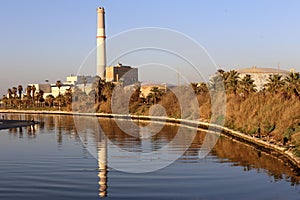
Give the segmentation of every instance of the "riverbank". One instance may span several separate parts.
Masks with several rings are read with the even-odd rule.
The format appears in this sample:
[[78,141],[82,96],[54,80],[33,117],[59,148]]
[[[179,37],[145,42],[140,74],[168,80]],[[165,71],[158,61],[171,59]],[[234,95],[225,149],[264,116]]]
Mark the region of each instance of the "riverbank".
[[269,143],[258,138],[247,135],[241,132],[235,131],[225,127],[205,122],[197,121],[185,120],[181,119],[160,117],[155,117],[136,115],[119,115],[115,114],[95,113],[78,113],[62,111],[37,111],[7,110],[0,110],[0,113],[10,113],[33,114],[50,114],[65,115],[88,116],[108,118],[123,119],[143,120],[148,121],[165,122],[175,124],[179,124],[192,127],[197,127],[201,129],[208,129],[218,131],[227,136],[234,139],[253,146],[260,150],[268,153],[277,157],[282,160],[288,165],[289,165],[300,175],[300,158],[296,157],[292,152],[284,147],[281,147],[277,145]]

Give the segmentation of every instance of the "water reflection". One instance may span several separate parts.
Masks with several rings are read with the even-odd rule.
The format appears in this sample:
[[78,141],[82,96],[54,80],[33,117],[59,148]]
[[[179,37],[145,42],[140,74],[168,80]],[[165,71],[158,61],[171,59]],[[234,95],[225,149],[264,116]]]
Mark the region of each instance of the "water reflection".
[[[93,119],[92,121],[90,117],[80,117],[53,115],[35,115],[13,114],[6,114],[5,119],[25,120],[29,120],[33,119],[42,123],[31,127],[10,129],[8,133],[22,139],[26,135],[28,139],[33,139],[39,136],[38,134],[47,134],[47,130],[56,130],[57,144],[63,146],[63,136],[69,136],[69,138],[77,141],[81,141],[84,145],[94,149],[90,150],[96,152],[95,157],[98,158],[98,173],[99,197],[104,197],[108,196],[108,187],[109,173],[108,166],[110,166],[110,162],[107,149],[108,143],[107,139],[115,145],[124,150],[132,152],[150,152],[159,150],[175,138],[178,131],[181,127],[177,125],[172,126],[168,125],[164,126],[159,133],[148,138],[139,137],[141,133],[136,129],[131,130],[131,126],[127,128],[134,132],[130,135],[123,132],[117,125],[113,119]],[[276,182],[282,180],[288,181],[293,185],[299,185],[300,177],[291,170],[284,162],[279,160],[275,157],[257,150],[252,147],[224,137],[220,137],[210,155],[218,157],[218,162],[223,163],[230,163],[233,167],[238,166],[242,166],[245,171],[255,170],[258,173],[265,173]],[[199,162],[199,151],[201,151],[201,146],[207,133],[199,130],[192,143],[181,158],[177,162],[188,164],[192,162]],[[184,143],[194,137],[189,134],[189,129],[183,129],[186,131],[171,146],[172,154],[183,150]],[[103,131],[99,132],[99,122]],[[130,166],[129,162],[120,164]],[[143,122],[136,122],[140,125],[143,125]]]

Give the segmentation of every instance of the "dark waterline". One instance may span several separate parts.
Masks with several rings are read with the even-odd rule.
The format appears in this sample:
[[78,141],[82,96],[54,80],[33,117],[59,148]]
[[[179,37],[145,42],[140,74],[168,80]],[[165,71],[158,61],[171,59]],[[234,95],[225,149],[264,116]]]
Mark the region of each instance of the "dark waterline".
[[[0,199],[97,199],[106,195],[108,199],[112,198],[135,199],[180,199],[184,198],[189,199],[300,199],[300,178],[287,166],[283,162],[252,147],[221,137],[211,153],[205,159],[199,159],[198,154],[206,132],[198,132],[192,144],[182,157],[167,167],[157,171],[148,173],[136,174],[121,172],[110,168],[104,173],[98,170],[98,162],[90,153],[85,145],[85,129],[92,128],[90,124],[81,124],[82,127],[75,126],[73,116],[6,114],[6,118],[18,120],[29,120],[33,118],[41,123],[33,127],[20,128],[0,131]],[[119,129],[112,119],[104,119],[99,121],[103,130],[111,141],[125,149],[136,151],[141,149],[142,141],[126,134]],[[159,149],[170,141],[176,134],[179,126],[165,126],[161,132],[150,139],[147,144],[148,150]],[[97,145],[97,134],[95,134],[91,145]],[[177,151],[181,146],[173,146],[173,151]],[[123,161],[126,166],[131,164]]]

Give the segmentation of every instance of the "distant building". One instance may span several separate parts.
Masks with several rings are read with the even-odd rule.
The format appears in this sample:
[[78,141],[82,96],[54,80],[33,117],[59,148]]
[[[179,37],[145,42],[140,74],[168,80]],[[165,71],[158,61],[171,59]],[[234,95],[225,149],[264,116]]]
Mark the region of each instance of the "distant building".
[[258,90],[262,90],[264,86],[268,81],[269,76],[273,74],[278,74],[282,76],[284,79],[290,73],[289,71],[277,69],[269,68],[258,68],[255,66],[254,66],[250,68],[240,69],[235,70],[239,73],[239,77],[242,78],[248,74],[252,76],[251,77],[254,81],[255,86],[256,84],[256,89]]
[[110,66],[106,68],[106,82],[121,82],[125,85],[130,85],[135,83],[138,82],[138,70],[137,68],[133,68],[130,66],[125,66],[120,63],[118,65],[114,66]]
[[87,76],[79,75],[80,76],[74,75],[70,75],[72,76],[67,76],[66,78],[66,82],[64,83],[73,85],[80,84],[85,84],[83,83],[88,84],[93,83],[95,79],[96,78],[91,76]]
[[87,94],[92,90],[92,86],[94,82],[95,78],[96,77],[88,76],[84,76],[80,75],[80,76],[71,75],[66,77],[66,82],[62,82],[62,84],[60,88],[59,89],[56,85],[56,83],[50,84],[30,84],[28,85],[32,86],[34,85],[36,89],[36,92],[39,92],[41,89],[44,93],[44,98],[45,98],[49,95],[54,95],[52,96],[56,97],[60,94],[59,93],[63,95],[67,90],[71,88],[73,89],[75,86],[79,88],[84,91],[85,90]]
[[69,84],[65,84],[65,83],[59,88],[55,85],[57,84],[51,84],[51,93],[48,93],[44,94],[44,98],[49,95],[54,95],[52,96],[57,97],[59,94],[60,92],[61,95],[66,94],[64,93],[74,85]]
[[156,87],[160,90],[164,92],[166,92],[168,88],[167,84],[151,83],[142,83],[141,86],[141,92],[140,96],[144,98],[145,98],[151,93],[151,89],[154,87]]
[[46,83],[47,84],[29,84],[29,86],[35,86],[36,90],[36,92],[43,91],[45,93],[51,93],[51,85]]

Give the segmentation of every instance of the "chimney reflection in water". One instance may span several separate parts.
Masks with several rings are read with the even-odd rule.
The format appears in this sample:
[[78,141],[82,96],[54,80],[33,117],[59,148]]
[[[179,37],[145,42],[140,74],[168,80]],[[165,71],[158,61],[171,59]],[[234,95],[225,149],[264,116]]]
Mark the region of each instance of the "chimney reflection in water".
[[107,196],[107,142],[106,138],[100,137],[98,143],[98,167],[99,187],[99,195],[101,198]]

